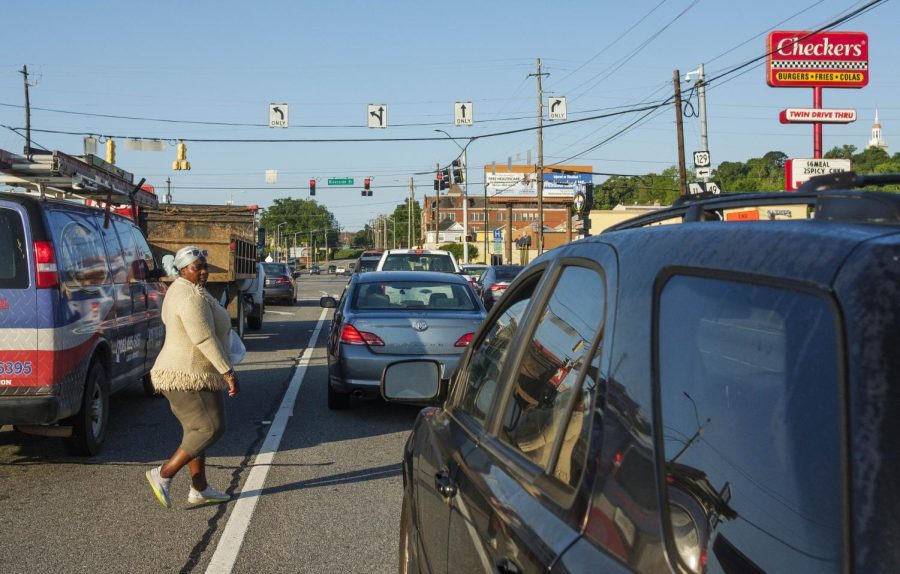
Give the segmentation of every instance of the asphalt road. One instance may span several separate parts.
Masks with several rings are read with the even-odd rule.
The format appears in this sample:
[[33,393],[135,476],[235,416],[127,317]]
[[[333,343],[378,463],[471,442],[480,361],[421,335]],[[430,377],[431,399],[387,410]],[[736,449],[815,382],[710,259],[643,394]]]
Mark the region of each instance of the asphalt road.
[[[419,409],[375,402],[358,403],[349,411],[334,412],[327,410],[324,343],[331,311],[326,312],[311,352],[303,354],[323,312],[316,302],[322,291],[339,296],[347,277],[303,276],[298,283],[298,302],[295,306],[268,307],[262,330],[247,332],[247,358],[238,368],[242,389],[240,396],[226,400],[228,428],[224,438],[207,453],[210,484],[242,497],[227,504],[190,509],[186,503],[189,481],[186,469],[174,479],[172,510],[159,506],[146,483],[143,472],[163,461],[179,443],[181,431],[164,398],[145,398],[138,384],[112,397],[109,434],[102,454],[90,460],[68,456],[57,439],[20,434],[5,426],[0,434],[0,572],[53,572],[396,572],[401,494],[400,462],[403,445]],[[300,387],[293,407],[279,415],[279,407],[292,382]],[[251,471],[257,479],[265,473],[265,481],[244,492]],[[279,420],[287,421],[282,431],[276,427]]]

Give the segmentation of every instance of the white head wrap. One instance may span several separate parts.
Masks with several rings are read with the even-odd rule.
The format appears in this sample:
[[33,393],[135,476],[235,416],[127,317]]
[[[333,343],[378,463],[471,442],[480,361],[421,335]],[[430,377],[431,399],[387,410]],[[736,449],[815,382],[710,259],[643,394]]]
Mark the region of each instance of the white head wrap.
[[187,266],[200,257],[206,257],[207,251],[193,245],[184,247],[178,250],[174,256],[169,254],[165,255],[162,259],[162,264],[168,275],[173,277],[178,276],[179,270]]

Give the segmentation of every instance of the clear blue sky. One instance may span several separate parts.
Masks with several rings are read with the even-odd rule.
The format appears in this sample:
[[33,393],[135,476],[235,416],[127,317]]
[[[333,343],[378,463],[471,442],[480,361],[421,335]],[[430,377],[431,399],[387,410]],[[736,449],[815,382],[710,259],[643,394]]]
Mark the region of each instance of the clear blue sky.
[[[53,0],[7,6],[0,64],[0,125],[23,127],[22,64],[32,75],[31,104],[35,108],[169,120],[252,124],[256,126],[208,125],[106,118],[33,110],[32,128],[166,139],[244,139],[429,138],[442,128],[458,139],[535,126],[537,106],[535,60],[542,58],[545,94],[567,95],[570,120],[671,95],[673,69],[688,72],[704,61],[708,78],[764,53],[768,30],[812,30],[867,2],[828,0],[692,0],[457,2],[400,1],[390,2],[76,2]],[[459,148],[448,141],[329,143],[188,143],[189,173],[170,170],[175,148],[162,152],[129,152],[119,140],[117,164],[162,189],[171,176],[175,202],[270,204],[277,197],[308,197],[307,192],[283,187],[306,187],[310,178],[320,178],[317,200],[329,207],[346,230],[355,230],[403,200],[410,177],[415,177],[417,199],[432,189],[432,167],[455,158]],[[787,107],[812,107],[812,89],[773,89],[766,85],[763,64],[712,85],[708,92],[709,143],[713,163],[745,160],[777,149],[793,157],[812,157],[812,126],[779,124],[777,112]],[[867,32],[870,43],[870,84],[861,90],[825,89],[824,107],[857,109],[860,120],[850,125],[824,126],[824,149],[843,144],[866,146],[876,106],[891,153],[900,151],[900,8],[890,0],[837,29]],[[595,171],[634,174],[659,171],[676,163],[674,111],[672,107],[569,163],[593,165]],[[544,130],[545,164],[567,159],[607,139],[639,116],[627,115]],[[530,132],[477,140],[469,147],[470,193],[481,193],[481,168],[487,164],[523,163],[538,152],[536,134]],[[78,154],[83,146],[81,136],[33,132],[35,144]],[[374,197],[361,199],[358,189],[325,188],[327,177],[373,177]],[[269,102],[287,102],[290,107],[290,129],[266,128]],[[388,104],[388,130],[365,128],[368,103]],[[475,126],[453,127],[453,103],[473,101]],[[699,150],[699,121],[685,119],[685,150]],[[20,152],[24,139],[0,127],[0,148]],[[266,169],[278,169],[278,184],[267,186],[263,177]]]

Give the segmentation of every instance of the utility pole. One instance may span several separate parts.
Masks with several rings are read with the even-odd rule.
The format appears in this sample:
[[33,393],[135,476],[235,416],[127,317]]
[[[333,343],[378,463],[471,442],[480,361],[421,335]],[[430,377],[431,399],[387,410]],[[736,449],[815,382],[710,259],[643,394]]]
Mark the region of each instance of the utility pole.
[[386,251],[388,248],[388,242],[387,238],[388,234],[388,228],[387,226],[388,216],[383,216],[383,247]]
[[678,69],[674,69],[675,98],[676,119],[677,133],[677,142],[679,173],[680,195],[683,197],[687,195],[686,169],[684,151],[682,112],[682,106],[680,86],[680,74]]
[[463,202],[464,235],[463,240],[463,260],[465,264],[469,264],[468,233],[469,226],[468,217],[468,171],[467,152],[468,142],[466,146],[463,150],[463,166],[464,170],[463,175],[464,179]]
[[31,156],[31,141],[30,112],[30,103],[28,77],[27,65],[23,65],[23,69],[19,72],[23,75],[24,86],[25,106],[25,122],[26,140],[24,148],[24,152],[27,158]]
[[538,205],[538,227],[537,246],[539,255],[543,253],[543,232],[544,228],[543,205],[543,156],[542,133],[542,117],[543,113],[542,94],[542,77],[550,74],[541,72],[541,61],[539,57],[536,62],[537,68],[536,74],[529,74],[537,77],[537,87],[538,105],[537,116],[538,124],[537,128],[538,146],[538,155],[536,168]]
[[[440,218],[440,195],[441,179],[438,183],[436,194],[435,211],[436,216],[435,217],[435,242],[437,246],[440,246],[439,236]],[[441,172],[440,167],[440,163],[436,163],[436,171],[438,174]]]
[[[706,101],[706,93],[704,64],[701,63],[697,70],[687,73],[685,79],[689,81],[693,74],[697,74],[698,78],[695,85],[698,91],[700,125],[701,151],[709,152]],[[705,182],[709,180],[709,176],[705,176],[700,179]]]
[[[484,258],[485,264],[490,264],[488,249],[489,216],[487,186],[487,177],[483,177],[484,183],[484,222],[483,231],[484,235],[483,239],[484,241]],[[496,164],[495,161],[492,165],[492,174],[496,174]]]
[[171,181],[170,177],[167,177],[166,181],[167,189],[165,200],[167,204],[171,204],[172,202],[171,185]]
[[413,205],[414,183],[412,176],[410,179],[407,201],[407,248],[412,248],[412,225],[414,221],[413,212]]

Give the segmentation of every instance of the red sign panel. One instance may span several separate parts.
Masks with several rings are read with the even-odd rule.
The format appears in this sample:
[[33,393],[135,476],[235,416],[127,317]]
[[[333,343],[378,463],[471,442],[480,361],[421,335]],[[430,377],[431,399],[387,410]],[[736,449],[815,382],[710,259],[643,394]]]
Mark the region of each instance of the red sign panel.
[[767,43],[768,53],[766,72],[768,85],[774,87],[811,87],[860,88],[866,86],[869,79],[868,58],[868,35],[862,32],[821,32],[813,34],[803,31],[776,31],[769,34]]

